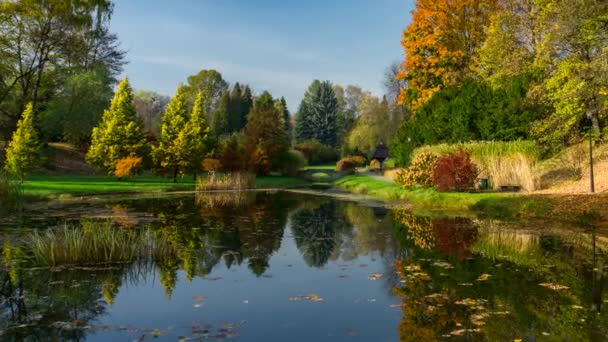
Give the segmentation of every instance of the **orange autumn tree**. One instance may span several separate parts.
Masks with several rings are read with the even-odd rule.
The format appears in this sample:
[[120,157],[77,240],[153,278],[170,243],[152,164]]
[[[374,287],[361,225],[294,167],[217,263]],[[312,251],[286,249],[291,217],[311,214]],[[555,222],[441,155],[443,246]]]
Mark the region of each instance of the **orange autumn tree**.
[[471,74],[471,61],[477,48],[482,45],[485,40],[485,32],[491,13],[497,6],[498,0],[417,0],[416,8],[412,13],[412,23],[404,30],[401,43],[406,56],[403,65],[403,69],[396,78],[407,81],[407,85],[401,92],[399,99],[400,104],[409,105],[414,111],[427,101],[437,92],[444,87],[454,84]]

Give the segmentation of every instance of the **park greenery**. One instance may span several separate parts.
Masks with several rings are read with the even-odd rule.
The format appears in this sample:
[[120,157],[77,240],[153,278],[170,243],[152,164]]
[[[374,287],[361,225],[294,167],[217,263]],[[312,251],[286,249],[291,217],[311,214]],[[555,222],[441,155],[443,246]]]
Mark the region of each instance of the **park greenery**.
[[[204,183],[211,180],[240,184],[241,174],[297,176],[301,169],[336,165],[337,171],[378,170],[380,164],[371,157],[378,144],[386,144],[399,169],[392,176],[405,188],[429,187],[466,191],[480,187],[480,180],[487,179],[489,187],[497,191],[506,186],[531,192],[542,188],[539,167],[551,169],[551,162],[589,137],[599,146],[606,136],[608,101],[608,54],[608,5],[594,0],[503,0],[462,1],[453,6],[449,0],[418,0],[401,42],[405,54],[404,61],[388,65],[384,77],[385,94],[374,94],[356,85],[340,85],[327,80],[312,80],[293,114],[284,98],[237,81],[231,84],[217,69],[203,69],[185,78],[171,97],[144,89],[132,90],[128,78],[118,80],[129,55],[120,48],[120,38],[109,30],[114,2],[106,1],[12,1],[0,5],[0,146],[2,169],[15,180],[4,183],[27,183],[27,178],[54,169],[50,143],[66,143],[83,152],[96,175],[107,174],[122,182],[153,174],[174,183],[199,180],[200,188],[222,188]],[[449,178],[464,181],[464,185],[437,183]],[[426,161],[416,160],[423,153]]]

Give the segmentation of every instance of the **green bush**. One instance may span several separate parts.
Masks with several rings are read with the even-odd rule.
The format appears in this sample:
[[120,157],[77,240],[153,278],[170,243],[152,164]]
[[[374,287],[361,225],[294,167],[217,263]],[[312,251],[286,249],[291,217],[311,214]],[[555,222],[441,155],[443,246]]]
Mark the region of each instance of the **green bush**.
[[319,172],[312,174],[312,177],[315,182],[319,182],[326,181],[330,180],[331,178],[327,173]]
[[297,175],[300,169],[307,165],[307,161],[303,154],[296,150],[291,150],[286,152],[282,158],[280,163],[281,167],[281,171],[283,175],[291,176],[292,177]]
[[418,154],[410,166],[405,171],[400,171],[397,175],[396,182],[405,188],[409,188],[417,186],[424,187],[431,187],[432,183],[433,169],[438,158],[436,154],[426,152],[424,153]]
[[319,165],[336,161],[338,157],[336,150],[323,144],[316,140],[312,139],[300,143],[295,146],[294,149],[302,153],[306,159],[309,165]]

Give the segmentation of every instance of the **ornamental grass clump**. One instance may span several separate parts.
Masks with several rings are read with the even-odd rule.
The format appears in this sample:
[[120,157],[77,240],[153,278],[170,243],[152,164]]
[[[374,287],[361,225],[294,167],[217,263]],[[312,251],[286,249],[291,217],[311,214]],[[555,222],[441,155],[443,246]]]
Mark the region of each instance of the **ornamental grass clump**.
[[255,175],[248,173],[242,173],[239,172],[235,173],[229,173],[225,174],[211,173],[207,177],[199,179],[196,184],[196,191],[209,191],[232,190],[243,190],[255,188]]
[[159,261],[171,257],[174,253],[167,241],[161,238],[156,238],[147,231],[117,228],[109,221],[104,224],[97,223],[85,227],[66,225],[56,229],[51,229],[41,232],[34,232],[31,236],[31,252],[34,264],[50,266],[69,265],[90,265],[135,262],[142,262]]
[[478,175],[478,171],[477,167],[472,161],[469,153],[460,148],[457,152],[445,156],[438,159],[433,169],[432,181],[437,190],[442,191],[465,191],[473,188]]
[[437,155],[430,153],[419,153],[410,166],[405,170],[398,172],[397,175],[396,182],[406,188],[419,187],[430,187],[433,185],[432,178],[435,164],[438,159]]

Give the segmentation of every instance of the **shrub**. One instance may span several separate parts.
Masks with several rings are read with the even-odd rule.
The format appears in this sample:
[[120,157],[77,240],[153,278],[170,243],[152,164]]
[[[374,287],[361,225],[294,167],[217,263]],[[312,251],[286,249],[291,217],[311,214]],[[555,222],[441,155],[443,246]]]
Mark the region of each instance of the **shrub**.
[[355,165],[353,164],[351,160],[347,159],[342,159],[336,163],[336,170],[339,171],[351,171],[355,169]]
[[244,154],[244,149],[237,135],[232,135],[222,142],[220,146],[220,150],[218,158],[221,165],[221,170],[227,173],[242,172],[245,168],[245,163],[243,159]]
[[115,168],[114,175],[119,178],[125,178],[130,177],[138,173],[142,165],[143,161],[141,157],[134,156],[130,156],[119,160],[116,164]]
[[263,147],[257,146],[251,158],[251,166],[257,175],[267,175],[270,173],[271,165],[271,161]]
[[330,147],[324,145],[316,140],[312,139],[300,143],[295,146],[294,149],[302,153],[307,160],[309,165],[317,165],[326,163],[333,162],[337,160],[338,156],[336,151]]
[[418,186],[423,187],[430,187],[434,184],[432,180],[433,174],[433,170],[438,157],[432,153],[422,153],[417,155],[411,164],[407,169],[397,173],[396,182],[406,188]]
[[294,176],[298,174],[299,170],[307,165],[307,161],[303,154],[296,150],[291,150],[286,152],[282,158],[280,163],[281,165],[281,171],[283,175]]
[[251,189],[255,187],[255,175],[247,173],[239,172],[240,173],[218,174],[212,174],[207,177],[199,179],[196,184],[196,190],[199,191],[231,190],[240,190]]
[[207,172],[216,172],[221,170],[222,169],[222,165],[220,161],[220,160],[217,159],[207,158],[202,161],[202,169]]
[[319,172],[312,174],[312,180],[316,182],[329,181],[331,178],[327,173]]
[[476,179],[478,175],[478,171],[476,165],[471,161],[470,154],[466,152],[461,148],[456,152],[440,158],[437,161],[434,167],[432,181],[434,186],[440,191],[464,191],[473,188]]
[[370,162],[369,169],[371,171],[379,170],[380,168],[380,162],[378,160],[374,159]]

